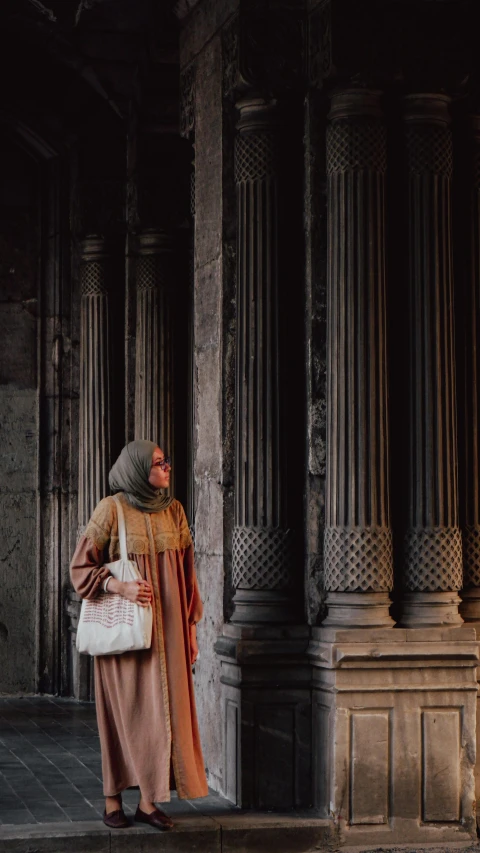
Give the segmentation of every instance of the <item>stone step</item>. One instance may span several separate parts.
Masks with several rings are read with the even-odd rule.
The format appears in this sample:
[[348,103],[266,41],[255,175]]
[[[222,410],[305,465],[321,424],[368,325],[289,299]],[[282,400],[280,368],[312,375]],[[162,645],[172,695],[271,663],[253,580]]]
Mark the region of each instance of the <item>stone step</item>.
[[0,827],[0,853],[131,853],[158,853],[235,853],[306,853],[312,851],[330,851],[337,848],[332,823],[327,820],[289,816],[251,814],[216,817],[185,815],[175,817],[175,830],[163,833],[148,827],[134,825],[125,830],[110,830],[98,821],[73,823],[58,823]]

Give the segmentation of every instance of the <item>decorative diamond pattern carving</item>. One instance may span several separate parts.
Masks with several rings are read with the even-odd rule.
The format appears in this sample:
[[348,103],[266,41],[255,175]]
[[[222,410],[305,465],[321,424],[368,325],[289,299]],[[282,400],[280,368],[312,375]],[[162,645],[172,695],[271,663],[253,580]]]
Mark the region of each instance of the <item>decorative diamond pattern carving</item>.
[[414,174],[429,173],[441,174],[451,179],[453,166],[451,134],[449,129],[435,126],[421,126],[414,124],[406,126],[406,139],[408,159],[408,165],[410,172]]
[[261,590],[285,589],[292,585],[293,546],[292,531],[278,528],[236,527],[233,533],[233,584],[236,588]]
[[144,255],[140,255],[137,260],[136,275],[137,290],[145,290],[157,288],[166,284],[166,278],[163,258],[157,254],[148,254]]
[[429,528],[410,528],[405,537],[405,588],[410,591],[420,591],[425,592],[458,590],[462,588],[462,537],[459,529],[452,527],[433,527]]
[[480,526],[467,526],[462,530],[463,550],[464,574],[464,580],[463,585],[465,588],[474,587],[480,587]]
[[392,536],[390,528],[374,527],[363,528],[357,527],[326,527],[324,537],[325,585],[329,591],[390,591],[393,587],[393,560]]
[[275,139],[272,133],[265,132],[260,134],[248,133],[238,135],[235,144],[235,179],[237,183],[262,179],[275,176]]
[[358,121],[352,122],[339,120],[332,123],[327,129],[327,174],[364,169],[385,173],[387,164],[386,151],[386,131],[383,125],[378,122],[366,121],[362,122]]
[[83,263],[81,269],[81,290],[83,296],[88,296],[102,294],[106,294],[105,268],[103,263],[96,261]]

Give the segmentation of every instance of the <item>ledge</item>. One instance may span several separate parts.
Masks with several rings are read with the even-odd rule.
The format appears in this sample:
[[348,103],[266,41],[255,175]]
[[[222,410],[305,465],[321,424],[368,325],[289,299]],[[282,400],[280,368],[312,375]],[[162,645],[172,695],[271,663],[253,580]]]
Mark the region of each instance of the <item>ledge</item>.
[[149,827],[134,826],[123,830],[110,830],[99,822],[58,823],[19,827],[7,826],[0,827],[0,853],[89,853],[152,853],[160,850],[164,853],[256,853],[307,853],[311,851],[331,851],[335,845],[336,833],[332,822],[314,817],[301,817],[297,815],[282,815],[250,813],[210,817],[202,816],[176,816],[174,831],[161,833]]

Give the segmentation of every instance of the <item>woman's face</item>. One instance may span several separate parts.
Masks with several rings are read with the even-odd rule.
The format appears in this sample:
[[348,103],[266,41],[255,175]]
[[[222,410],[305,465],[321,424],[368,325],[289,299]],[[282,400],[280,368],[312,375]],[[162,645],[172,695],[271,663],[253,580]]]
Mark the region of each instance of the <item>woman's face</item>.
[[164,463],[165,455],[161,449],[157,447],[153,452],[152,461],[152,465],[148,481],[155,489],[168,488],[170,481],[170,472],[171,468],[170,464],[166,464],[164,470],[161,463]]

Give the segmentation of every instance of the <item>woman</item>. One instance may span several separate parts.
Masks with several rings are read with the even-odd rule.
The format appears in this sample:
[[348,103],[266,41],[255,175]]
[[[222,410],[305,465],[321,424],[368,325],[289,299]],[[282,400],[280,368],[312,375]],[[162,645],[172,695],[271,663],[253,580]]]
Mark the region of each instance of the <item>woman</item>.
[[189,799],[205,796],[208,792],[197,722],[191,668],[197,657],[196,625],[203,613],[194,567],[192,542],[184,510],[179,502],[161,493],[169,485],[170,459],[151,441],[134,441],[124,447],[109,476],[111,491],[118,492],[124,512],[129,556],[138,566],[142,580],[124,583],[114,578],[104,564],[120,558],[117,516],[114,497],[106,497],[98,504],[76,549],[70,568],[71,580],[81,598],[93,599],[102,588],[107,594],[117,593],[143,607],[151,604],[154,612],[151,649],[95,658],[95,696],[102,757],[105,803],[104,824],[116,828],[129,826],[122,808],[121,792],[128,787],[140,786],[140,802],[134,819],[164,830],[173,827],[171,819],[155,806],[155,802],[170,801],[170,786],[176,788],[179,797]]

